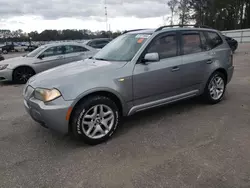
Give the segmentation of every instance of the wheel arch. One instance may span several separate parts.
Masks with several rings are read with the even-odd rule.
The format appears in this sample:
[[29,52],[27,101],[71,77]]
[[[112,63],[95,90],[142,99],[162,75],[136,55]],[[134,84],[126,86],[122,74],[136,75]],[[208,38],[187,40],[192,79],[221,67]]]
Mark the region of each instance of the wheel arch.
[[226,82],[227,84],[228,80],[228,75],[227,71],[223,68],[219,68],[215,70],[211,75],[215,73],[215,72],[219,72],[223,74],[225,76]]
[[26,67],[32,69],[34,72],[35,74],[36,72],[32,66],[28,65],[19,65],[15,67],[14,66],[13,71],[19,68]]
[[200,91],[201,95],[204,91],[210,78],[215,72],[219,72],[223,74],[225,76],[226,82],[227,84],[228,80],[228,75],[227,71],[223,68],[219,67],[221,68],[217,68],[209,74],[207,75],[202,85],[201,86]]
[[13,67],[12,78],[13,80],[14,71],[18,69],[19,68],[21,68],[26,67],[31,69],[34,73],[35,75],[36,73],[36,72],[33,67],[32,67],[28,65],[20,65],[16,66],[14,69]]
[[113,100],[117,106],[120,114],[122,116],[124,116],[126,112],[127,107],[126,107],[125,103],[120,95],[116,92],[112,90],[108,89],[96,89],[87,92],[77,97],[77,99],[72,105],[72,109],[69,120],[69,133],[71,130],[70,123],[72,119],[71,119],[75,109],[82,101],[87,100],[87,98],[98,95],[107,97]]

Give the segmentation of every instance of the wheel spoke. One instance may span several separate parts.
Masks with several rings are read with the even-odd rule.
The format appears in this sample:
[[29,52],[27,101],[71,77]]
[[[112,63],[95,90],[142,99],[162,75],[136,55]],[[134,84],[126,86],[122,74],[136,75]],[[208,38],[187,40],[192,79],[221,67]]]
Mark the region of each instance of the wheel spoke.
[[92,123],[90,124],[89,125],[88,129],[86,133],[87,133],[88,136],[93,129],[94,127],[94,124]]
[[104,117],[105,117],[112,114],[114,112],[111,111],[106,112],[104,113]]
[[109,126],[107,125],[108,121],[104,120],[100,123],[108,130],[109,130]]
[[107,118],[105,118],[105,122],[106,120],[107,122],[113,119],[115,117],[112,115]]
[[98,106],[95,106],[93,110],[93,113],[89,115],[90,114],[86,114],[85,117],[86,118],[92,118],[90,119],[96,118],[97,114]]
[[[106,133],[106,131],[101,128],[103,127],[100,127],[99,132],[103,135],[107,134]],[[109,130],[110,129],[106,129],[108,133]]]
[[99,106],[100,110],[99,113],[100,117],[104,117],[103,105],[101,105]]
[[99,125],[98,127],[97,125],[94,129],[94,131],[89,135],[92,137],[96,136],[96,134],[99,130],[100,131]]

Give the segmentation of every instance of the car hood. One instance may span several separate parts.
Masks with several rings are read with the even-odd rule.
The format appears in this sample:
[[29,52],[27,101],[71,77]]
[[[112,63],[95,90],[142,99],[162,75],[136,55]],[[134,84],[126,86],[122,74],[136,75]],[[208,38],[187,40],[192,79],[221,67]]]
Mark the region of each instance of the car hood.
[[9,64],[8,68],[11,68],[16,66],[16,65],[31,64],[34,60],[33,58],[20,56],[21,57],[9,58],[11,59],[6,59],[0,63],[5,64]]
[[91,59],[86,59],[81,61],[73,62],[68,64],[53,68],[38,74],[32,77],[28,82],[28,84],[35,88],[39,87],[46,88],[58,88],[58,89],[64,85],[73,85],[77,82],[83,82],[87,80],[90,81],[92,77],[97,77],[103,75],[101,74],[105,74],[111,70],[120,68],[126,64],[126,62],[116,62],[102,61]]

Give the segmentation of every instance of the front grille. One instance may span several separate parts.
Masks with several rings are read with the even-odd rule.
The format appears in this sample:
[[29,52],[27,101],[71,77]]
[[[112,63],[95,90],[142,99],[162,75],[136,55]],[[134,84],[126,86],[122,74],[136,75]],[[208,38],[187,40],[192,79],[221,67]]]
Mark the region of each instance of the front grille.
[[24,93],[24,97],[26,100],[30,99],[34,91],[34,90],[31,86],[27,86],[29,87],[26,87]]

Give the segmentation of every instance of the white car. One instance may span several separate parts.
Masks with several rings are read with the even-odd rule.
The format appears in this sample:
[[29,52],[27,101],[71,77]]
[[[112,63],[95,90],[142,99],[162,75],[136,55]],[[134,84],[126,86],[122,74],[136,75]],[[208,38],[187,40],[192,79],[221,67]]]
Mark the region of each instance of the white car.
[[26,55],[20,57],[8,59],[0,62],[0,81],[13,81],[17,83],[26,83],[30,77],[40,72],[62,65],[76,61],[79,61],[90,57],[94,55],[98,52],[98,50],[84,44],[72,42],[61,42],[63,43],[58,43],[43,45]]

